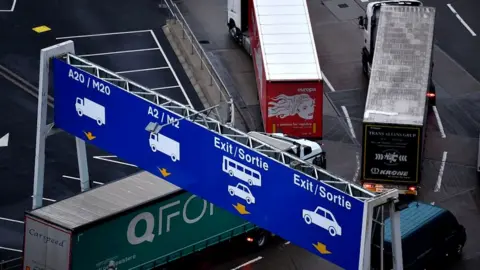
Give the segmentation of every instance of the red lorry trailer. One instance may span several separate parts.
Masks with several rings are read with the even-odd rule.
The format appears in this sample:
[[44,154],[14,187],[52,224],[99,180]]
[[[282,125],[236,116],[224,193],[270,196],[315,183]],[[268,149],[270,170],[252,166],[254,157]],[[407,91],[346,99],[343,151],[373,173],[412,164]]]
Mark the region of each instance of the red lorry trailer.
[[246,50],[253,58],[260,104],[264,127],[266,133],[283,133],[293,137],[312,138],[318,139],[322,138],[323,96],[323,83],[306,0],[228,0],[228,20],[227,25],[232,36],[239,44],[243,45]]

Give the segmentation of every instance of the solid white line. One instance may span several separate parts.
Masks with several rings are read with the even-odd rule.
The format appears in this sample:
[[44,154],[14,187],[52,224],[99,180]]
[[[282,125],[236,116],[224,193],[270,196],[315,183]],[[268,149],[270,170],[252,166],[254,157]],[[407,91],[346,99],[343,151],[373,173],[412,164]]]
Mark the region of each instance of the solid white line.
[[[75,180],[80,181],[80,178],[66,175],[62,175],[63,178]],[[104,185],[104,183],[95,181],[93,181],[94,184],[103,185]]]
[[349,116],[349,114],[345,106],[341,106],[343,112],[346,118],[347,122],[348,125],[353,138],[357,138],[356,137],[353,127],[351,120]]
[[24,252],[22,250],[10,248],[2,247],[0,245],[0,249],[11,251],[17,252],[21,252],[19,253]]
[[443,125],[440,118],[438,111],[436,106],[433,106],[433,110],[436,118],[438,127],[440,131],[441,135],[442,138],[446,138],[446,136]]
[[284,245],[288,245],[292,242],[288,241],[284,243]]
[[150,68],[142,69],[132,70],[120,71],[114,73],[120,74],[133,73],[137,72],[152,71],[156,70],[169,69],[168,65],[167,67],[162,67]]
[[243,264],[231,269],[232,270],[237,270],[243,267],[253,263],[262,259],[264,258],[261,256],[258,257]]
[[82,35],[72,36],[58,37],[56,38],[57,40],[68,39],[83,38],[90,37],[109,36],[114,35],[131,34],[147,32],[151,31],[149,30],[138,30],[136,31],[130,31],[120,32],[104,33],[96,34]]
[[434,192],[436,192],[440,191],[442,181],[443,177],[444,170],[447,157],[447,152],[445,151],[444,150],[441,163],[438,176],[436,185],[434,189]]
[[335,90],[332,85],[327,78],[323,72],[321,72],[322,77],[325,82],[332,92],[335,92]]
[[176,85],[178,86],[169,86],[165,87],[151,88],[150,90],[156,91],[157,90],[161,90],[175,88],[180,88],[180,86]]
[[0,217],[0,221],[1,220],[12,222],[23,224],[25,222],[23,221],[10,219],[8,218]]
[[[48,198],[43,197],[43,201],[44,200],[52,202],[56,202],[56,200]],[[33,194],[31,197],[33,198]]]
[[14,0],[12,6],[10,10],[10,12],[13,12],[16,6],[17,0]]
[[91,57],[96,56],[111,55],[116,54],[131,53],[148,51],[160,50],[157,48],[149,48],[145,49],[141,49],[131,50],[119,51],[100,53],[90,54],[78,55],[76,56],[83,57]]
[[95,156],[92,158],[105,161],[118,164],[124,165],[126,166],[137,167],[139,167],[133,164],[128,163],[114,160],[111,160],[107,158],[100,156]]
[[153,30],[150,30],[150,32],[154,40],[161,52],[174,77],[176,81],[180,87],[190,107],[193,108],[193,104],[191,102],[182,85],[176,74],[176,73],[172,67],[171,64],[161,46]]
[[476,34],[470,27],[462,18],[453,7],[451,4],[447,4],[447,5],[451,11],[463,25],[471,34],[472,36],[476,36]]

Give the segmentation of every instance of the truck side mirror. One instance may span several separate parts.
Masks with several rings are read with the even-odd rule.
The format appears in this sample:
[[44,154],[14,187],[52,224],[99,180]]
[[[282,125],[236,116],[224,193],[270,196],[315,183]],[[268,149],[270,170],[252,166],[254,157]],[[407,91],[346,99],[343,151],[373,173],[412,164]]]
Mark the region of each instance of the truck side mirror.
[[363,29],[364,27],[364,18],[363,16],[359,16],[358,19],[358,25],[361,26],[359,27]]

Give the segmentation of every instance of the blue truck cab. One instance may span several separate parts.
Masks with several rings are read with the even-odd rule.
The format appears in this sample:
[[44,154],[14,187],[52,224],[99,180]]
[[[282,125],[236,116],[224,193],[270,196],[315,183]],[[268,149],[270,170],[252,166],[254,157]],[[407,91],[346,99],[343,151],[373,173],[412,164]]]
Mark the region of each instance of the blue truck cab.
[[[461,258],[462,251],[466,241],[466,235],[465,228],[459,224],[455,216],[449,211],[443,208],[419,202],[411,202],[408,206],[400,212],[400,227],[402,242],[403,264],[405,269],[413,270],[422,269],[446,269],[445,265]],[[391,222],[388,217],[384,223],[384,269],[392,269],[392,245]],[[380,269],[380,226],[374,227],[374,236],[372,240],[372,269]]]

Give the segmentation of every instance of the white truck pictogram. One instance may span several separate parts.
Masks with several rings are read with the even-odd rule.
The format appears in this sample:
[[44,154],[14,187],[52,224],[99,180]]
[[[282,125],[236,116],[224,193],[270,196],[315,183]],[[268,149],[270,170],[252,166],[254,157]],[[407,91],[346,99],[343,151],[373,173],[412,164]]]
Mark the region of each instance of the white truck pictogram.
[[75,107],[78,115],[81,117],[84,115],[96,121],[99,126],[103,125],[106,123],[105,114],[105,107],[90,100],[86,98],[81,98],[77,97]]
[[159,151],[171,157],[172,161],[176,162],[174,161],[180,160],[180,144],[176,141],[165,136],[161,134],[155,133],[150,133],[149,144],[152,151],[152,152],[156,152]]

